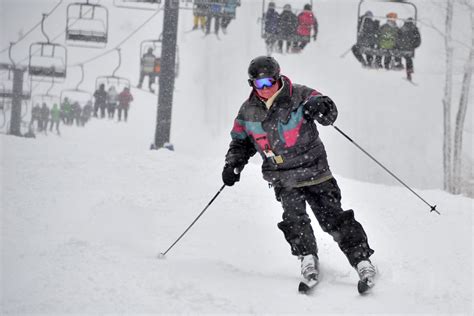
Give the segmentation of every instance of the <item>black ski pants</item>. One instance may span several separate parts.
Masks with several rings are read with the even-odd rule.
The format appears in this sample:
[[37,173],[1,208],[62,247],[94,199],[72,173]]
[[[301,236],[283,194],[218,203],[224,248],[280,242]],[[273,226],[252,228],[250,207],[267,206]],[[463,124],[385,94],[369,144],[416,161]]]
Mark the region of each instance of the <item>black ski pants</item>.
[[306,211],[306,202],[309,204],[323,231],[329,233],[338,244],[343,253],[345,254],[351,265],[355,267],[361,260],[368,259],[374,251],[369,247],[366,234],[361,224],[355,220],[353,210],[343,210],[340,203],[341,197],[340,190],[335,179],[333,178],[320,184],[298,188],[275,188],[277,199],[281,201],[284,212],[282,217],[283,221],[278,223],[278,227],[283,231],[285,238],[290,245],[292,254],[298,256],[311,254],[318,255],[317,245],[313,230],[311,226],[311,221]]

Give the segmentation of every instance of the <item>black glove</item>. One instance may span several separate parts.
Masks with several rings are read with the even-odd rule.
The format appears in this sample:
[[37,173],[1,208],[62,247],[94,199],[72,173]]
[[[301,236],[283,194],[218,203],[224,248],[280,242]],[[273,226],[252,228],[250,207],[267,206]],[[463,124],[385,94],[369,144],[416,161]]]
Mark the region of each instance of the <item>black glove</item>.
[[315,120],[319,123],[324,126],[331,125],[337,120],[338,112],[335,103],[327,96],[318,95],[310,98],[304,105],[304,112],[307,117],[311,119]]
[[[236,167],[232,166],[228,164],[225,164],[222,174],[222,179],[225,185],[229,186],[233,186],[234,184],[240,180],[240,172],[236,174],[234,170]],[[237,168],[237,169],[241,169],[239,168]]]
[[315,42],[317,38],[317,34],[314,34],[313,37],[312,37]]

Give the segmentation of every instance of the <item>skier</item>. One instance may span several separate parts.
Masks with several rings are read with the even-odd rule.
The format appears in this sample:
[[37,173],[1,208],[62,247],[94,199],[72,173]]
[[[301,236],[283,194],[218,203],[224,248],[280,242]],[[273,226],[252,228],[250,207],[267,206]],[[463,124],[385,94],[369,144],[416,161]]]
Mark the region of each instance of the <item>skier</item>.
[[224,5],[222,11],[221,28],[223,33],[226,34],[227,32],[227,28],[232,20],[236,17],[236,9],[238,5],[239,7],[239,0],[224,0]]
[[76,126],[81,126],[81,120],[82,110],[81,106],[78,101],[75,101],[72,105],[71,118],[72,116],[71,123],[72,124],[74,124],[74,121],[76,121]]
[[283,41],[286,40],[287,44],[286,49],[286,53],[290,52],[290,48],[296,47],[297,43],[295,40],[298,23],[298,19],[296,15],[292,11],[291,4],[284,4],[283,11],[280,15],[278,30],[279,38],[278,44],[278,48],[279,52],[283,52]]
[[108,117],[109,119],[113,119],[114,118],[114,114],[117,106],[118,100],[118,93],[115,88],[115,86],[111,86],[108,90],[107,93],[107,107]]
[[46,103],[43,102],[41,109],[41,114],[39,122],[39,131],[43,131],[45,135],[46,133],[47,135],[47,126],[49,121],[50,111],[50,110]]
[[[408,18],[400,29],[400,32],[397,44],[398,49],[402,51],[413,51],[420,46],[421,42],[421,36],[419,31],[414,22],[414,18]],[[405,55],[404,57],[406,61],[406,67],[407,79],[411,81],[414,70],[412,57]]]
[[277,39],[278,32],[279,28],[278,29],[279,21],[279,13],[275,9],[275,2],[269,2],[267,11],[264,16],[264,31],[265,41],[267,48],[267,52],[270,54],[273,50],[274,45]]
[[312,8],[310,4],[306,4],[303,11],[298,15],[298,19],[297,34],[300,39],[300,43],[299,44],[298,49],[301,50],[310,42],[311,36],[311,29],[314,29],[312,37],[314,41],[316,41],[318,32],[318,23],[316,18],[312,11]]
[[65,97],[63,101],[60,105],[60,115],[64,125],[69,125],[69,120],[72,110],[70,101],[68,97]]
[[193,26],[192,30],[197,30],[199,26],[203,31],[205,28],[206,18],[208,10],[208,4],[206,3],[202,3],[202,0],[198,1],[200,2],[196,1],[194,2],[193,13],[194,16],[193,21]]
[[118,98],[119,102],[118,109],[118,121],[121,121],[121,116],[123,110],[124,112],[124,120],[126,123],[128,116],[128,112],[130,104],[133,100],[133,96],[131,95],[130,90],[129,88],[125,87],[121,93],[120,93]]
[[100,109],[101,114],[101,118],[105,118],[105,112],[107,96],[107,92],[105,90],[105,83],[104,85],[103,83],[99,85],[99,89],[96,90],[93,95],[95,99],[94,110],[94,116],[97,117],[98,115],[98,110]]
[[155,82],[155,67],[157,60],[157,59],[153,52],[153,48],[149,47],[146,53],[142,56],[139,82],[137,86],[140,90],[141,89],[143,84],[144,78],[146,75],[150,78],[148,80],[150,92],[154,93],[154,90],[152,86]]
[[83,127],[84,126],[86,122],[87,123],[91,116],[92,111],[93,113],[93,108],[92,103],[89,99],[83,109],[81,118]]
[[352,51],[357,60],[365,67],[375,65],[373,64],[374,56],[371,54],[366,54],[366,58],[365,60],[361,52],[361,48],[376,48],[377,40],[377,35],[379,27],[379,21],[373,18],[373,14],[371,11],[367,11],[361,17],[358,22],[358,30],[357,43],[352,47]]
[[31,117],[30,121],[29,126],[31,129],[34,129],[34,124],[36,120],[37,122],[37,129],[40,130],[41,110],[41,108],[39,104],[38,103],[32,108],[31,113]]
[[60,122],[60,110],[57,104],[58,103],[54,103],[52,108],[50,112],[51,114],[50,131],[54,130],[53,129],[54,124],[55,126],[56,132],[59,136],[60,134],[59,126]]
[[208,14],[206,18],[206,34],[210,34],[211,21],[213,17],[214,19],[214,30],[216,35],[218,35],[220,22],[219,22],[222,12],[222,0],[209,0],[209,5]]
[[[396,48],[400,31],[396,23],[398,16],[395,12],[391,12],[386,15],[387,21],[385,24],[380,27],[378,35],[378,44],[379,48],[385,50],[384,56],[384,60],[383,64],[385,69],[390,69],[391,65],[392,57],[392,50]],[[394,69],[402,69],[401,58],[399,57],[395,57],[395,62]],[[377,63],[379,63],[381,56],[377,56]]]
[[372,286],[376,271],[369,258],[374,252],[369,246],[366,234],[361,224],[355,220],[353,210],[344,211],[341,207],[341,196],[339,187],[329,168],[325,148],[319,136],[314,119],[323,126],[331,125],[337,118],[337,108],[331,99],[315,90],[302,85],[292,83],[289,78],[280,74],[279,64],[273,57],[261,56],[251,60],[248,70],[248,82],[252,89],[251,95],[242,105],[235,120],[231,135],[232,139],[227,153],[222,174],[224,185],[231,186],[240,180],[240,172],[248,162],[249,158],[258,152],[263,159],[262,170],[263,178],[273,186],[277,200],[281,202],[283,209],[282,221],[278,225],[291,248],[291,252],[301,260],[301,272],[305,281],[318,280],[318,250],[310,219],[306,211],[306,201],[310,206],[322,229],[333,237],[351,264],[359,274],[361,284],[365,285],[365,290]]

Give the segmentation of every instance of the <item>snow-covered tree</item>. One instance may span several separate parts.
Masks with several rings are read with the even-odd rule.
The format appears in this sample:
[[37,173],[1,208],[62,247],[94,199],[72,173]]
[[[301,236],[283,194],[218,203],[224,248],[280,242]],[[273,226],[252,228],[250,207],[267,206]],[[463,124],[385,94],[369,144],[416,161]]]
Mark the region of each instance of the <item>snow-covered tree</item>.
[[[443,107],[443,127],[444,131],[443,148],[443,162],[444,180],[443,187],[446,191],[457,194],[461,193],[462,179],[462,156],[464,125],[469,102],[473,69],[474,47],[474,4],[472,0],[447,0],[446,7],[445,30],[441,31],[433,25],[429,25],[437,30],[444,38],[446,55],[445,64],[445,82],[444,93],[442,101]],[[471,41],[470,45],[461,41],[454,39],[452,34],[453,18],[453,13],[456,7],[470,15],[470,23]],[[458,108],[454,108],[455,104],[453,93],[453,86],[458,83],[454,81],[455,48],[470,50],[464,63],[463,72],[463,77],[459,94]],[[454,111],[456,112],[455,120],[453,123],[453,115]]]

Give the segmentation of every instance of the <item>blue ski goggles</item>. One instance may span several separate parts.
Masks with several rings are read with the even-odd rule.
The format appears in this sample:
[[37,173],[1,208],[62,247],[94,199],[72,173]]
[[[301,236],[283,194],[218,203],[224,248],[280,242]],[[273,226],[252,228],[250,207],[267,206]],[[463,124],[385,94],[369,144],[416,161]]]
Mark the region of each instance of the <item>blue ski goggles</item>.
[[252,81],[253,86],[257,89],[264,89],[262,88],[267,87],[269,88],[273,86],[276,82],[277,81],[273,78],[259,78],[261,79],[256,79]]

